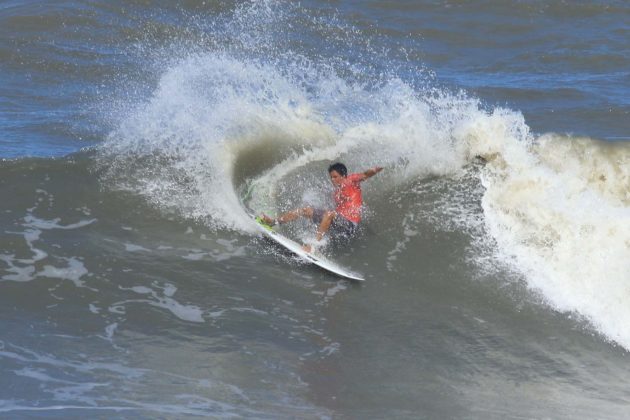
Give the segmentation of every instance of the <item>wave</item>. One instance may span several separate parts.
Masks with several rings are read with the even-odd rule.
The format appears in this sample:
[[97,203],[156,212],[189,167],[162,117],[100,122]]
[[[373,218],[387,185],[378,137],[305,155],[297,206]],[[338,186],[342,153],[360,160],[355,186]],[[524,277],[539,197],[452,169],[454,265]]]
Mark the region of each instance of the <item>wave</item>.
[[[630,350],[630,332],[625,325],[630,318],[628,276],[630,272],[629,143],[607,143],[592,139],[550,134],[539,136],[532,134],[521,112],[503,108],[488,108],[474,97],[399,77],[395,68],[380,74],[365,63],[371,51],[363,48],[360,64],[333,62],[276,46],[277,37],[268,35],[276,12],[283,20],[288,16],[273,9],[273,2],[264,2],[262,17],[257,17],[261,2],[237,13],[231,33],[241,41],[236,47],[194,51],[167,62],[150,99],[139,105],[133,104],[97,151],[94,165],[105,187],[135,191],[160,209],[198,220],[215,230],[252,231],[240,204],[245,190],[253,188],[252,204],[259,209],[280,210],[305,200],[323,200],[318,194],[327,186],[322,171],[332,160],[342,160],[354,170],[376,165],[388,168],[373,185],[373,198],[385,200],[388,191],[406,188],[411,182],[432,177],[450,177],[473,171],[484,187],[479,196],[456,193],[449,196],[454,207],[468,208],[466,201],[480,200],[484,229],[470,230],[494,243],[494,259],[517,270],[530,287],[542,294],[548,303],[557,310],[578,313],[603,335]],[[356,47],[358,36],[350,30],[340,28]],[[257,39],[247,28],[249,22],[264,32]],[[475,223],[476,217],[464,218],[462,223]],[[423,198],[420,192],[411,199],[421,203]],[[470,165],[481,157],[485,166]]]

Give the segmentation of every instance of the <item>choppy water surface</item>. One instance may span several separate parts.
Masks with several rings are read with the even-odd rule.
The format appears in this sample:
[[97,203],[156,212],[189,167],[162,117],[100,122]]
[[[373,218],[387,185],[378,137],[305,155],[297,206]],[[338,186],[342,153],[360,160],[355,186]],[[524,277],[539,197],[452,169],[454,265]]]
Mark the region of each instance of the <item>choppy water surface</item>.
[[[630,72],[630,7],[624,2],[320,2],[186,2],[10,1],[0,5],[0,239],[0,413],[6,417],[241,418],[617,418],[626,417],[630,310]],[[354,172],[379,164],[387,169],[364,184],[366,211],[362,233],[345,248],[327,248],[334,260],[366,275],[364,284],[343,281],[293,259],[257,236],[240,204],[244,198],[257,210],[273,214],[305,203],[325,207],[331,203],[326,167],[340,159]],[[284,228],[286,234],[305,241],[314,233],[307,223]]]

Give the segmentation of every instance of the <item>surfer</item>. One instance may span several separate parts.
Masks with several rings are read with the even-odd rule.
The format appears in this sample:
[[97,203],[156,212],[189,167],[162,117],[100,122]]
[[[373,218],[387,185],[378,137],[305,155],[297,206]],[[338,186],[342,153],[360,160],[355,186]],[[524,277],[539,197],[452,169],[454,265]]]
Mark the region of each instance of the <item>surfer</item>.
[[[312,220],[318,227],[316,235],[316,241],[320,241],[327,232],[344,237],[350,237],[354,235],[361,220],[361,213],[363,201],[360,183],[380,172],[384,168],[376,166],[363,172],[348,175],[346,166],[342,163],[333,163],[328,169],[330,179],[334,187],[333,196],[335,203],[335,210],[327,210],[310,207],[304,207],[287,212],[274,219],[262,213],[261,219],[270,226],[287,223],[302,217]],[[304,245],[303,249],[307,252],[312,252],[312,245]]]

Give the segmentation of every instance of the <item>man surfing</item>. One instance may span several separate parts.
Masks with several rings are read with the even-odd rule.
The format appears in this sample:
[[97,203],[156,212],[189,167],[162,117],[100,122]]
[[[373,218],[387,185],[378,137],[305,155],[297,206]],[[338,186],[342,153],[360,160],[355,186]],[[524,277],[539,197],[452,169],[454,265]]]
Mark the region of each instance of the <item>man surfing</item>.
[[[346,166],[342,163],[333,163],[328,169],[330,179],[334,187],[333,196],[335,203],[335,210],[326,210],[309,207],[304,207],[287,212],[274,219],[264,214],[259,218],[270,226],[287,223],[302,217],[310,219],[317,225],[316,241],[320,241],[327,232],[344,237],[351,237],[355,233],[360,222],[363,201],[360,183],[380,172],[383,168],[378,166],[359,173],[355,173],[348,175]],[[304,245],[303,249],[307,252],[312,252],[312,245]]]

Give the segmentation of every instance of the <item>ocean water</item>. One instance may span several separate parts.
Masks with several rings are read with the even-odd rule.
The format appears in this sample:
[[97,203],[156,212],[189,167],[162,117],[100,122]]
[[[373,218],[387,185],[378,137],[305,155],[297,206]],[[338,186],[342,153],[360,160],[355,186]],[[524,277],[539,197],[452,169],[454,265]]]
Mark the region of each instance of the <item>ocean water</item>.
[[[616,419],[629,417],[630,271],[630,6],[626,1],[248,1],[6,1],[0,8],[0,418],[245,418]],[[386,169],[364,184],[365,210],[361,233],[348,244],[323,249],[335,261],[365,275],[364,283],[347,282],[298,261],[258,236],[241,205],[244,200],[257,211],[273,214],[301,205],[329,206],[331,188],[325,169],[334,161],[344,161],[353,173],[378,165]],[[309,223],[297,223],[282,230],[299,241],[309,241],[315,231]]]

